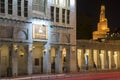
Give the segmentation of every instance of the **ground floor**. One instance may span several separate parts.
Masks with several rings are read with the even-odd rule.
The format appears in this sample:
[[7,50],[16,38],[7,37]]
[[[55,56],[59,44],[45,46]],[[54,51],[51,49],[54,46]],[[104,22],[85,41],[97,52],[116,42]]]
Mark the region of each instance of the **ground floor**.
[[99,42],[87,40],[83,41],[85,40],[82,40],[78,41],[79,45],[78,43],[77,50],[77,62],[79,70],[95,70],[93,69],[102,70],[115,70],[120,69],[120,49],[119,51],[120,46],[119,43],[112,42],[108,43],[110,42]]
[[12,78],[10,77],[2,78],[2,80],[9,80],[7,79],[12,80],[119,80],[120,78],[120,72],[119,71],[109,70],[111,71],[106,70],[108,71],[105,70],[101,70],[103,71],[88,71],[76,73],[72,74],[73,73],[61,74],[54,74],[40,75],[25,76],[13,77]]
[[[57,73],[74,72],[76,71],[76,57],[75,50],[74,50],[70,48],[74,46],[62,45],[45,45],[48,43],[44,42],[33,42],[32,44],[24,43],[26,44],[16,43],[11,43],[7,42],[9,43],[2,43],[0,47],[0,75],[1,77],[12,76],[28,75],[35,74],[46,74]],[[73,64],[75,65],[72,65]]]

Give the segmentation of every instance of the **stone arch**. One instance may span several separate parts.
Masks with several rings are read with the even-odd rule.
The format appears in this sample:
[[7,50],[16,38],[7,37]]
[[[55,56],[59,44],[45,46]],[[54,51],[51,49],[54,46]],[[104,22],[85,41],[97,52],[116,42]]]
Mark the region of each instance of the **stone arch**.
[[67,67],[68,63],[67,65],[67,59],[68,57],[67,52],[67,48],[65,47],[63,47],[62,52],[62,60],[63,68],[63,72],[66,72],[68,68]]
[[56,58],[56,51],[55,47],[51,47],[51,51],[50,49],[51,53],[50,51],[51,55],[51,72],[54,73],[55,71]]
[[56,33],[52,34],[52,39],[51,37],[52,42],[58,42],[59,41],[59,37],[58,33],[54,34]]
[[43,63],[44,65],[43,60],[44,56],[43,58],[44,52],[44,44],[41,42],[34,42],[33,45],[33,54],[35,55],[32,56],[33,60],[33,73],[36,74],[44,72],[43,71]]
[[[24,45],[19,45],[18,48],[17,52],[16,55],[17,53],[18,63],[18,75],[27,74],[27,67],[28,59],[28,55],[26,49]],[[21,54],[22,54],[22,55],[21,56]],[[21,67],[21,65],[22,65],[22,66]]]
[[69,43],[70,41],[70,35],[65,33],[63,33],[62,36],[62,42],[65,43]]
[[67,34],[65,36],[67,40],[67,43],[71,42],[70,41],[70,36],[71,35]]
[[15,36],[19,39],[23,39],[24,40],[28,39],[28,35],[25,30],[21,30],[17,32],[17,36]]
[[0,74],[1,72],[0,76],[6,77],[4,76],[8,75],[6,73],[7,69],[9,66],[9,55],[10,57],[9,53],[9,49],[8,45],[4,44],[2,46],[1,44],[0,53],[0,62],[1,60],[0,65],[1,65],[0,70]]

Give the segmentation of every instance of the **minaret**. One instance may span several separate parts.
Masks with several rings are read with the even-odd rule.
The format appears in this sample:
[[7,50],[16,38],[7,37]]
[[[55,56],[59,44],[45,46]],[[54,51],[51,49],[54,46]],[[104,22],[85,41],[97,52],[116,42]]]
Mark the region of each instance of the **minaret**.
[[98,40],[96,39],[105,38],[107,33],[108,32],[109,32],[108,24],[107,19],[106,17],[105,19],[105,6],[103,5],[101,5],[100,18],[97,29],[97,31],[94,31],[93,34],[93,40]]
[[100,22],[105,20],[105,6],[103,4],[101,7],[100,18]]

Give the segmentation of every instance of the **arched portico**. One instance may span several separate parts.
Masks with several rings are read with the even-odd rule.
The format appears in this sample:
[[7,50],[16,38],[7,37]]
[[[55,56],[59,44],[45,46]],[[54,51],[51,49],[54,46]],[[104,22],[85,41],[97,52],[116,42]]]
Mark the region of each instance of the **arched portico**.
[[51,57],[51,73],[55,73],[55,67],[56,69],[55,63],[56,65],[55,61],[56,63],[55,59],[56,61],[56,51],[55,47],[51,47],[51,53],[50,51]]
[[34,42],[33,45],[33,53],[34,55],[32,57],[33,65],[32,63],[33,67],[33,72],[34,74],[38,74],[43,73],[43,59],[44,57],[43,56],[45,52],[44,51],[44,44],[41,42]]
[[9,68],[9,46],[5,44],[4,44],[0,46],[0,76],[3,77],[7,76],[7,71],[6,73],[8,66]]

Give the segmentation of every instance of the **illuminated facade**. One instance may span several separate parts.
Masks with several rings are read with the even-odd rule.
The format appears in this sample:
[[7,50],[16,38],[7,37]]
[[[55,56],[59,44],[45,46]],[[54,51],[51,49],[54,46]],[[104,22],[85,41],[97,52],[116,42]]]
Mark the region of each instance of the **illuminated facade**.
[[[103,4],[101,7],[100,20],[98,24],[98,30],[93,32],[93,40],[77,40],[77,52],[76,50],[77,56],[77,64],[78,66],[81,71],[88,70],[99,70],[97,71],[102,70],[119,70],[120,68],[120,46],[119,33],[108,34],[106,33],[109,32],[109,28],[107,26],[107,19],[105,17],[105,7]],[[117,38],[116,35],[117,34]],[[110,39],[109,37],[110,35]]]
[[97,31],[94,31],[93,34],[93,40],[96,40],[101,38],[105,38],[107,33],[108,31],[109,33],[108,23],[106,18],[105,17],[105,6],[103,4],[101,7],[100,18],[97,29]]
[[76,0],[0,0],[0,76],[2,77],[9,76],[30,75],[32,74],[53,73],[75,72],[76,70],[76,18]]
[[[87,70],[85,69],[90,70],[119,70],[120,68],[120,51],[119,47],[120,49],[120,43],[119,45],[120,41],[118,40],[108,40],[104,42],[95,41],[91,40],[78,40],[77,43],[77,60],[78,66],[79,66],[81,71],[83,70]],[[94,65],[96,65],[96,69],[95,67]]]

